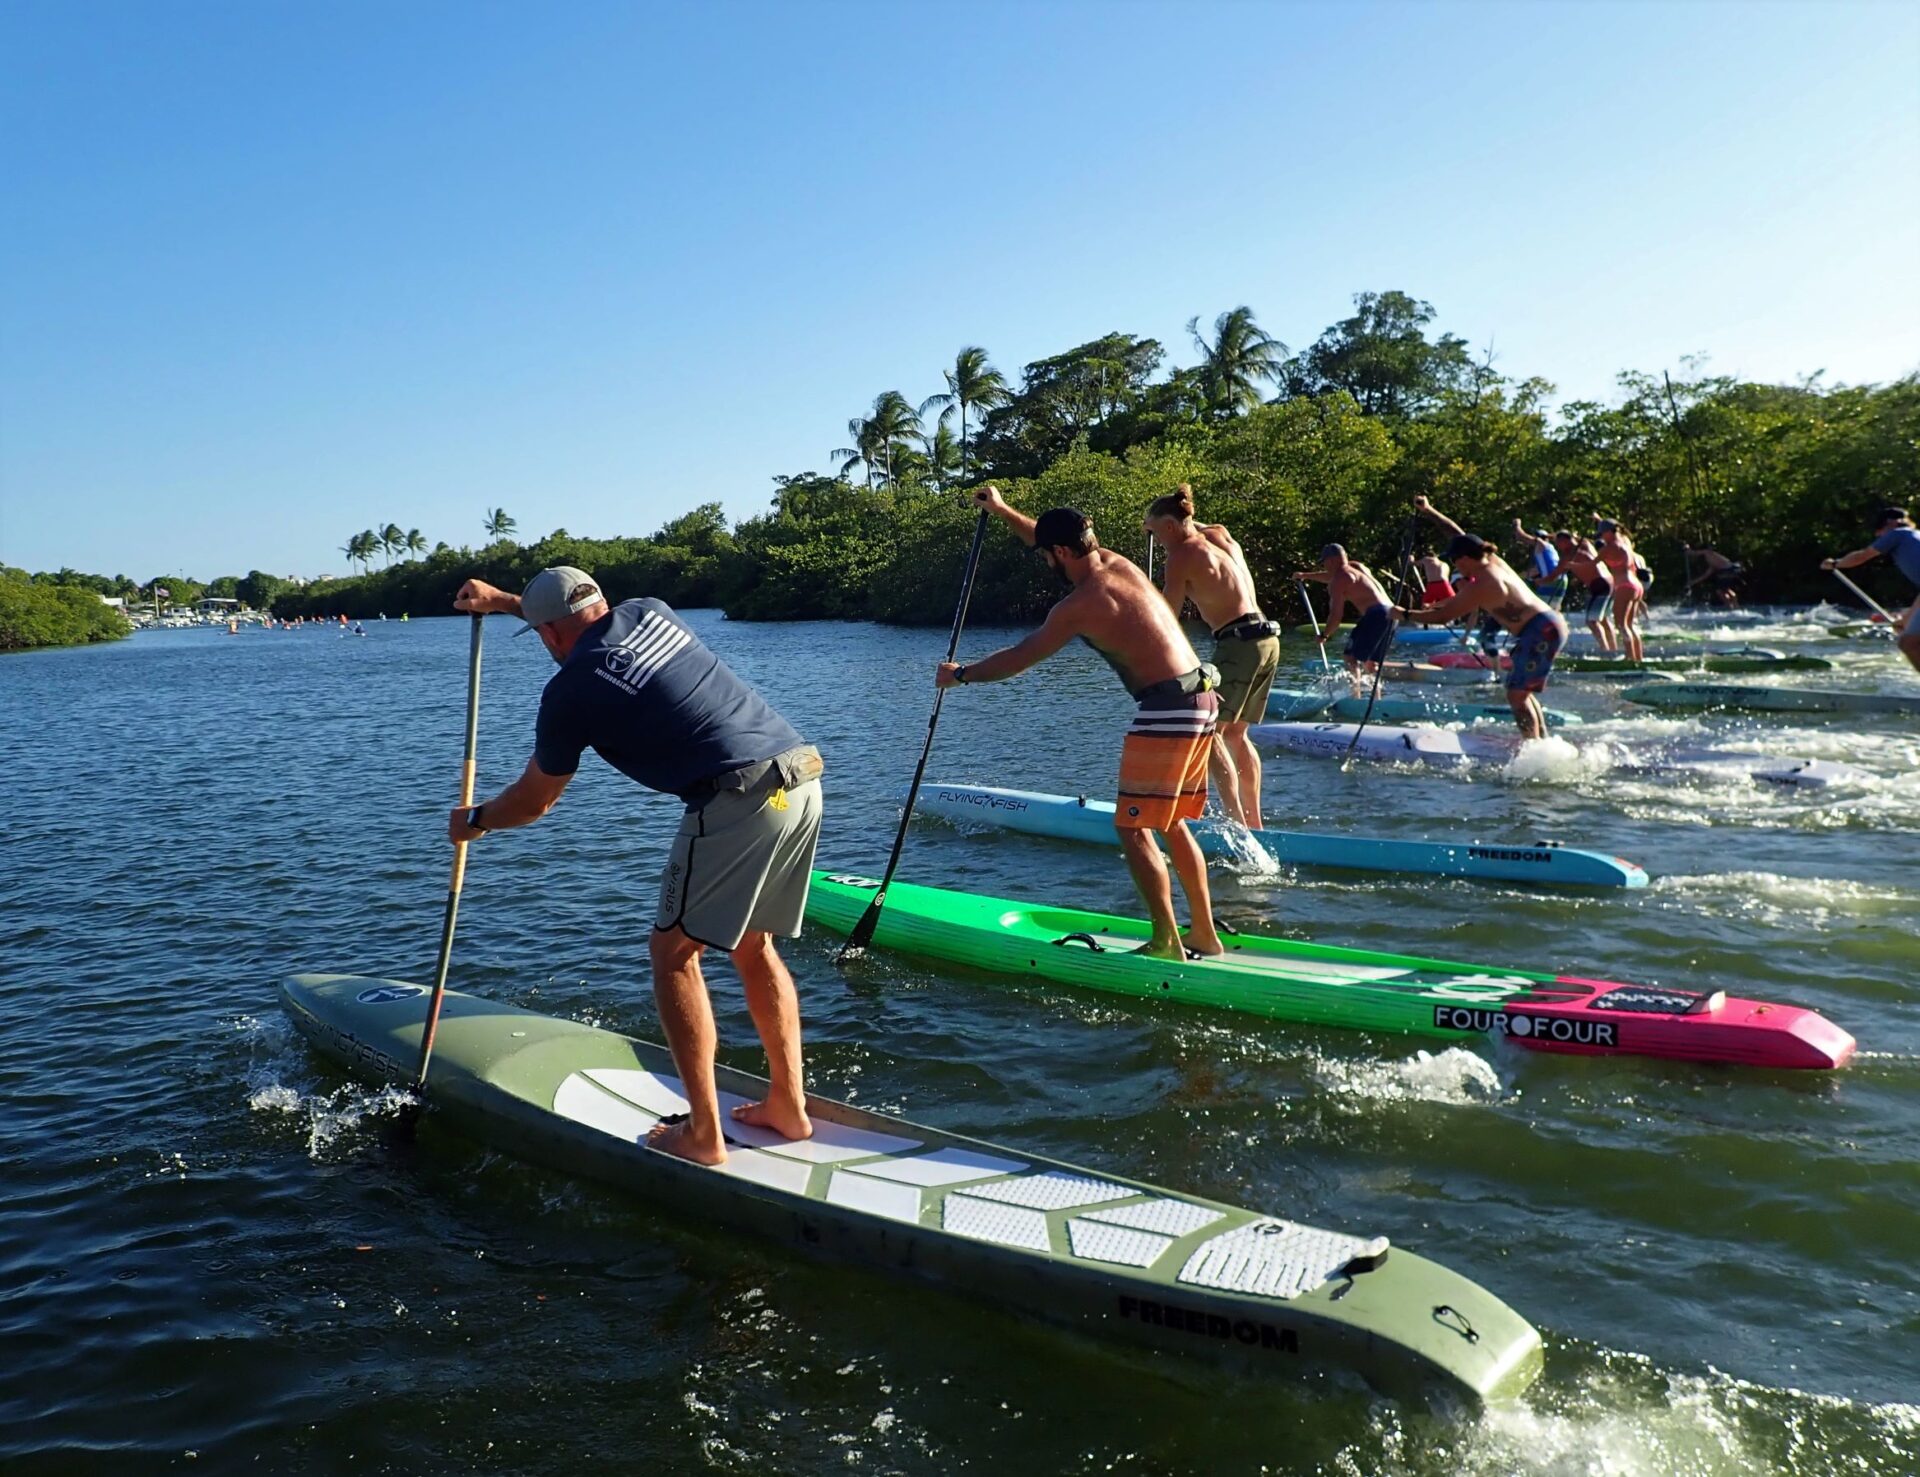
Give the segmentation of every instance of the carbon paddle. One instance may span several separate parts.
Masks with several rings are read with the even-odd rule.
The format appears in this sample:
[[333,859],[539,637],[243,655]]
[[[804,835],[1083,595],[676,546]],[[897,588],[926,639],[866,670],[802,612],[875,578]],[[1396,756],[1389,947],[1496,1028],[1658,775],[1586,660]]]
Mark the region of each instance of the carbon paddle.
[[1890,613],[1845,573],[1836,567],[1829,571],[1876,612],[1891,629],[1897,629],[1898,624]]
[[[423,1094],[446,987],[460,897],[464,881],[468,842],[459,842],[455,847],[435,978],[424,1027],[421,1052],[412,1090],[417,1101]],[[482,643],[482,614],[471,615],[465,748],[460,780],[460,805],[470,807],[473,802],[475,779]]]
[[[1356,726],[1340,765],[1342,774],[1349,771],[1358,740],[1370,720],[1376,704],[1386,657],[1396,636],[1399,623],[1390,618],[1387,637],[1380,649],[1380,658],[1376,661],[1367,706],[1360,721]],[[1408,524],[1400,550],[1403,564],[1409,561],[1417,525],[1417,514]]]
[[[862,957],[874,936],[890,884],[902,854],[907,832],[932,748],[946,688],[937,688],[922,753],[915,769],[892,850],[880,884],[835,960],[838,965]],[[953,662],[965,622],[990,513],[984,506],[976,520],[945,659]]]
[[1326,652],[1325,637],[1314,610],[1307,585],[1304,580],[1296,579],[1295,581],[1304,604],[1319,647],[1324,672],[1332,672],[1331,664]]

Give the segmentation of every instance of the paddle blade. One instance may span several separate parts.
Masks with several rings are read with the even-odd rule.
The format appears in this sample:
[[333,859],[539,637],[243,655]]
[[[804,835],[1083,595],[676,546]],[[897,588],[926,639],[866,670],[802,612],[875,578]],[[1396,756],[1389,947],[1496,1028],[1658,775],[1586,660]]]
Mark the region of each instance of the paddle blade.
[[836,956],[835,964],[841,964],[861,958],[873,940],[885,901],[885,892],[884,888],[876,893],[850,933],[844,946]]

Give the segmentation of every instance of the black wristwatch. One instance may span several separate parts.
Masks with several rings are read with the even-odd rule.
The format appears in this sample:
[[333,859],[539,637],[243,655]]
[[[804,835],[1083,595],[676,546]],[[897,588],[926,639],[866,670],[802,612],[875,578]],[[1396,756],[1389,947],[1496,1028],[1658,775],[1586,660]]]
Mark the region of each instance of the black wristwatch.
[[957,665],[954,672],[954,682],[958,685],[965,685],[967,668],[965,664]]
[[474,805],[467,810],[466,822],[470,828],[484,833],[490,829],[482,823],[481,817],[484,809],[484,803]]

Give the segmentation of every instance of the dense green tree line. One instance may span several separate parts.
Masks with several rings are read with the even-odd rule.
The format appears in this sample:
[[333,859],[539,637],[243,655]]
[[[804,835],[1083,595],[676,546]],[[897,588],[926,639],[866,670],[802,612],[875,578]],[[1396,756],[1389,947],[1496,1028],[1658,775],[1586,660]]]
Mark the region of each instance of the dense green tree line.
[[113,591],[97,588],[113,581],[64,569],[59,573],[72,579],[29,576],[26,571],[0,565],[0,651],[111,640],[125,635],[131,627],[117,609],[105,605],[100,597]]
[[[1142,558],[1144,505],[1182,480],[1191,482],[1203,517],[1229,523],[1247,549],[1274,616],[1303,618],[1286,576],[1336,539],[1378,566],[1392,568],[1420,492],[1465,526],[1504,540],[1516,516],[1532,527],[1589,529],[1594,513],[1621,520],[1659,576],[1655,597],[1671,596],[1683,584],[1683,544],[1711,545],[1748,566],[1751,601],[1833,599],[1838,587],[1816,568],[1822,555],[1861,545],[1880,504],[1920,502],[1920,375],[1882,386],[1762,385],[1687,369],[1679,380],[1627,371],[1613,400],[1555,404],[1550,383],[1507,376],[1456,336],[1432,334],[1433,308],[1401,292],[1359,294],[1352,313],[1298,353],[1269,336],[1245,306],[1187,325],[1197,363],[1169,369],[1159,341],[1116,332],[1026,365],[1014,383],[975,345],[961,350],[926,399],[887,389],[850,423],[829,471],[778,476],[770,509],[729,528],[718,503],[696,508],[646,538],[578,539],[561,530],[522,545],[504,509],[486,510],[483,548],[449,547],[347,578],[288,588],[258,572],[208,586],[289,615],[443,614],[469,574],[514,589],[545,565],[570,562],[594,571],[614,598],[649,592],[680,606],[718,605],[740,619],[869,618],[910,624],[947,621],[974,514],[964,490],[990,479],[1028,511],[1067,502],[1090,514],[1107,545]],[[988,541],[973,605],[977,620],[1030,620],[1055,596],[1038,561],[1004,536]],[[419,552],[424,539],[393,526],[363,535],[351,558]],[[1887,598],[1906,598],[1881,566],[1866,571]]]

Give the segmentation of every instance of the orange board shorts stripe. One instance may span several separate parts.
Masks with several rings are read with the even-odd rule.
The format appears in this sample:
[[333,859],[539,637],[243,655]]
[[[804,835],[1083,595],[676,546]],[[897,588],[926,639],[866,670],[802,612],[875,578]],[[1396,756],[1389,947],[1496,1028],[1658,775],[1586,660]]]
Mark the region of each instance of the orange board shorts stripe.
[[1115,822],[1118,828],[1166,830],[1184,820],[1197,819],[1203,814],[1208,796],[1207,773],[1218,707],[1218,696],[1210,691],[1185,697],[1178,708],[1139,709],[1123,741]]

